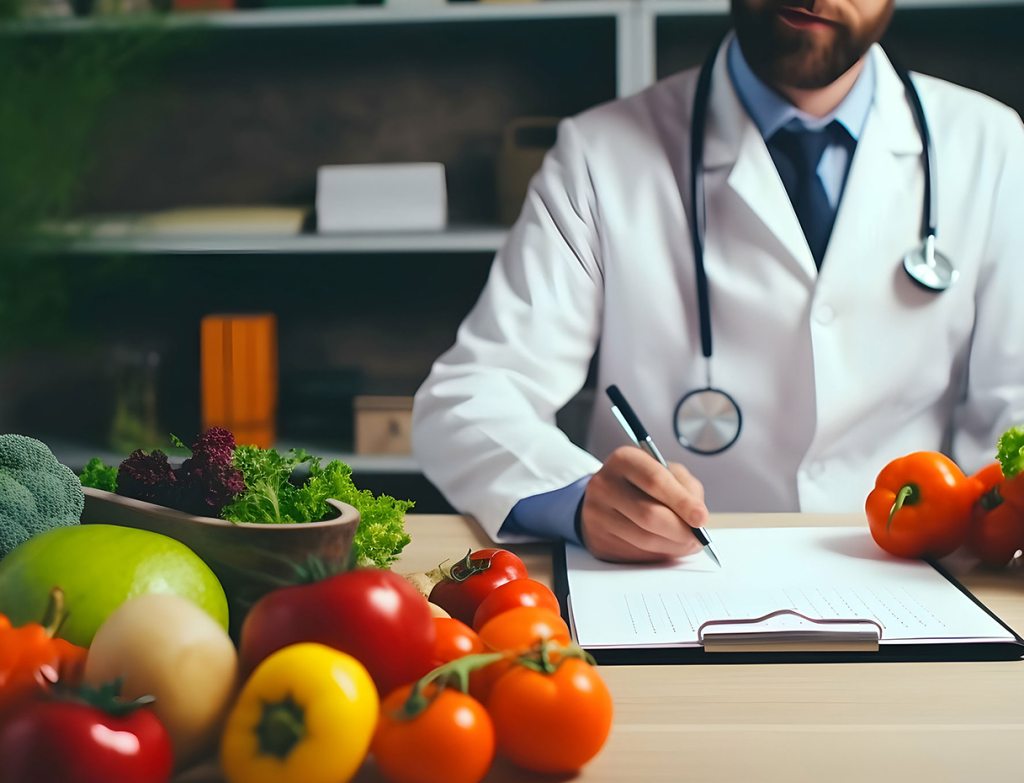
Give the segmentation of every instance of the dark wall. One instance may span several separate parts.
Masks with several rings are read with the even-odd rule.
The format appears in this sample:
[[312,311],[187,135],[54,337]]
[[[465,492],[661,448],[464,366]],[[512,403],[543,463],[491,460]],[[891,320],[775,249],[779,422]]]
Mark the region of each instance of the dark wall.
[[452,222],[495,221],[495,161],[505,123],[521,115],[569,115],[615,95],[614,21],[584,20],[326,27],[276,30],[224,29],[190,40],[164,61],[159,76],[121,100],[101,131],[97,166],[82,209],[101,212],[138,211],[199,204],[312,203],[317,166],[328,164],[421,161],[440,161],[446,165]]

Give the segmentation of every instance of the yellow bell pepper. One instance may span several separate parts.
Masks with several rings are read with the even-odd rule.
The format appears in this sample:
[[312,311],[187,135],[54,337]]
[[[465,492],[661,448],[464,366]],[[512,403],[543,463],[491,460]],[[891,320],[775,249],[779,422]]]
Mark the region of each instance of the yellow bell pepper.
[[353,776],[366,756],[376,725],[379,707],[378,693],[364,665],[349,655],[317,643],[300,643],[283,648],[265,659],[255,670],[243,687],[227,719],[221,743],[221,766],[228,783],[343,783]]

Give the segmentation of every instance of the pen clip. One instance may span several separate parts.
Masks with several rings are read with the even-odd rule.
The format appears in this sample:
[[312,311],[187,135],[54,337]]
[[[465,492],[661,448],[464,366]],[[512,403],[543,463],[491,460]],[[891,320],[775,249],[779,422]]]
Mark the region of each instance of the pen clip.
[[640,444],[635,434],[622,414],[617,406],[613,404],[611,407],[612,414],[616,417],[623,429],[635,445],[639,446]]
[[606,393],[615,408],[617,408],[620,421],[625,423],[625,429],[630,432],[638,443],[649,439],[647,431],[632,408],[616,385],[612,384],[606,388]]

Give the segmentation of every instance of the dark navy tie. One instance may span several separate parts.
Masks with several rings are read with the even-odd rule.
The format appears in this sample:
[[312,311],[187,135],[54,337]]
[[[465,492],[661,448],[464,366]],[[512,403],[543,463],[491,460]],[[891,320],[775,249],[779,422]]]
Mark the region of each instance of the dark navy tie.
[[834,223],[836,211],[829,202],[826,192],[817,171],[824,150],[831,144],[840,144],[846,147],[852,157],[854,140],[838,121],[833,121],[820,130],[810,130],[801,126],[780,128],[768,141],[768,148],[792,203],[816,264],[820,268]]

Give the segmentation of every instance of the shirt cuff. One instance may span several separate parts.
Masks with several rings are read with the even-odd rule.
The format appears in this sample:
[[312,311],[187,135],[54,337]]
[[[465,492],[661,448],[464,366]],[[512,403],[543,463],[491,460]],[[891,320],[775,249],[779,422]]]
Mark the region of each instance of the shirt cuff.
[[562,539],[582,545],[579,533],[578,517],[585,491],[592,475],[587,475],[568,486],[522,499],[513,508],[499,530],[499,535],[510,534],[528,534],[549,539]]

